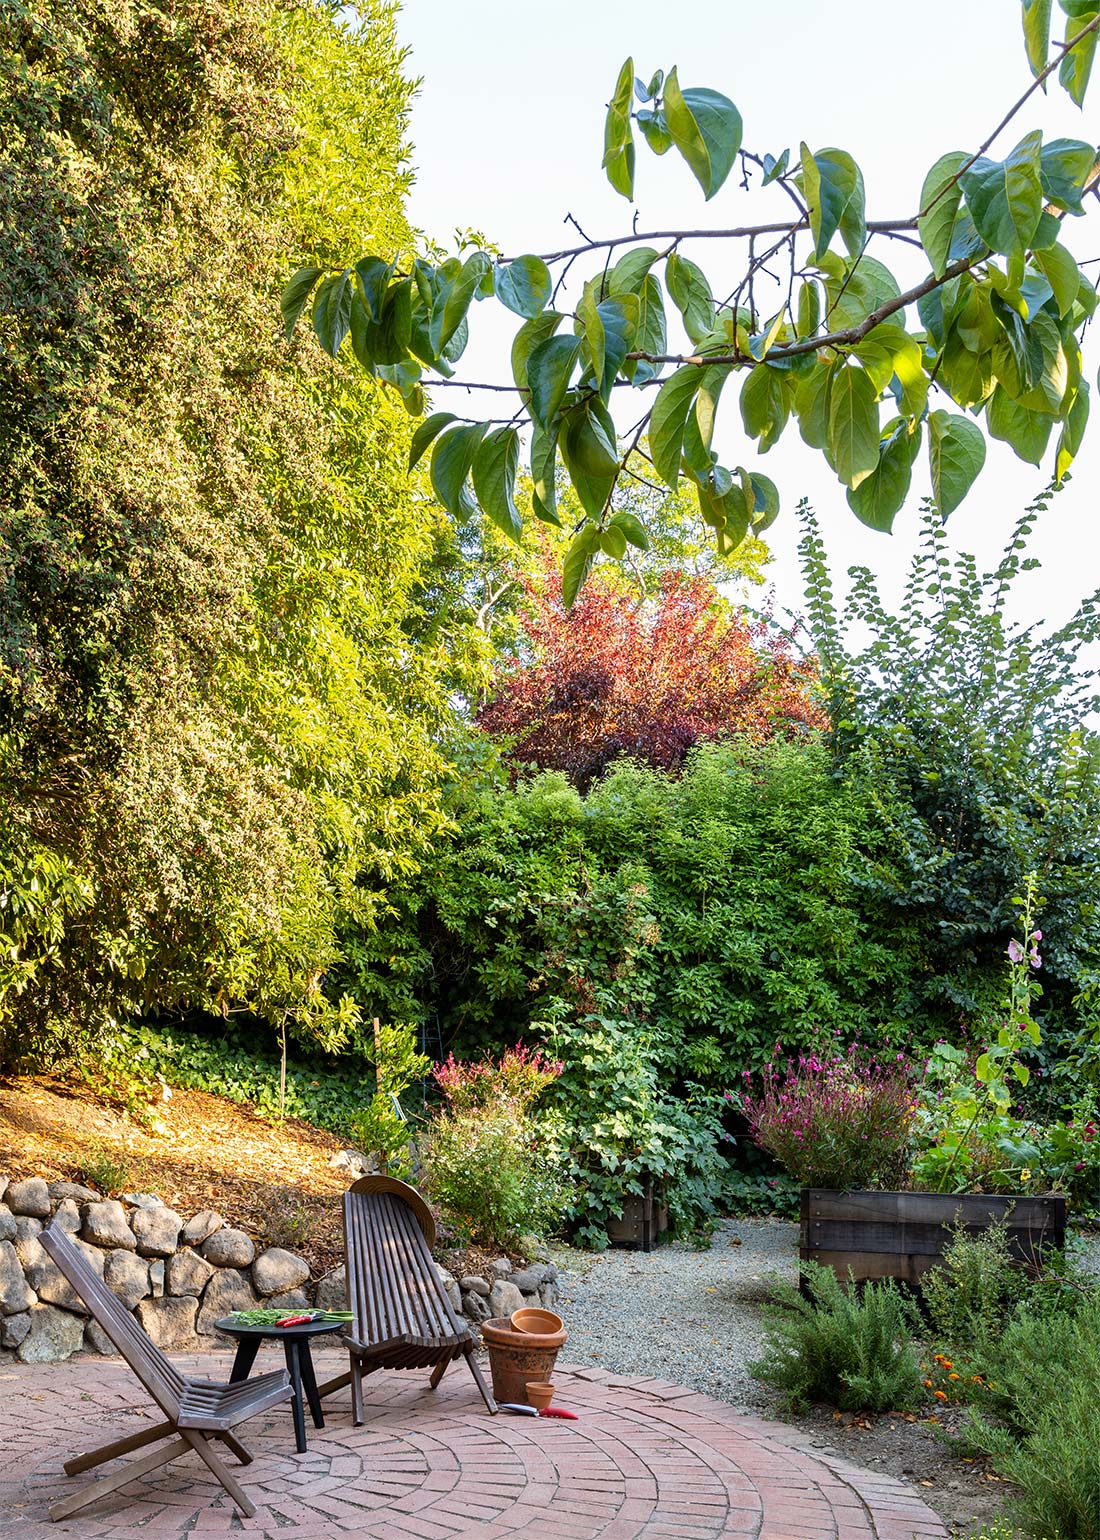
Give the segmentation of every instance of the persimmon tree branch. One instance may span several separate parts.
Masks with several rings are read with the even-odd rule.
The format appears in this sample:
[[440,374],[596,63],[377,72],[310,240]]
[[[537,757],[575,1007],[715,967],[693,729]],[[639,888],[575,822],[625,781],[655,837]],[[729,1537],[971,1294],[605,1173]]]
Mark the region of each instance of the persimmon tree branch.
[[[549,265],[571,258],[581,257],[595,251],[659,241],[672,241],[674,245],[693,240],[740,240],[775,234],[786,236],[810,230],[809,218],[802,217],[796,220],[771,222],[725,228],[669,229],[635,232],[589,241],[582,245],[539,254],[539,259]],[[868,221],[866,227],[869,232],[886,235],[918,229],[916,216],[889,220]],[[519,258],[506,256],[502,261],[509,262]]]
[[[530,454],[531,513],[556,524],[558,478],[567,476],[584,511],[564,564],[564,595],[570,603],[598,556],[623,559],[628,545],[644,546],[649,536],[615,497],[634,453],[646,455],[656,483],[691,482],[721,555],[766,529],[779,509],[779,489],[753,465],[724,465],[714,444],[720,397],[729,400],[737,376],[744,459],[772,448],[794,418],[803,439],[826,456],[856,517],[886,532],[908,496],[916,455],[926,446],[933,498],[944,518],[958,506],[983,468],[988,433],[1037,465],[1053,442],[1053,479],[1062,480],[1080,447],[1089,413],[1089,380],[1081,344],[1097,303],[1096,288],[1061,239],[1065,218],[1084,214],[1098,175],[1095,144],[1031,131],[999,162],[987,157],[996,139],[1055,73],[1077,106],[1083,102],[1100,34],[1100,15],[1068,19],[1065,42],[1052,44],[1047,0],[1026,0],[1021,12],[1032,81],[973,152],[957,150],[940,157],[924,178],[917,215],[868,221],[863,176],[851,153],[833,146],[758,156],[742,148],[742,116],[732,100],[713,89],[681,86],[676,69],[641,80],[626,60],[606,111],[603,167],[613,188],[633,205],[639,136],[657,155],[675,149],[710,201],[739,166],[743,187],[777,185],[793,205],[793,218],[711,228],[640,230],[636,211],[629,231],[594,239],[570,213],[574,245],[502,258],[467,241],[445,260],[367,255],[339,272],[303,267],[287,287],[282,306],[288,334],[308,304],[318,341],[335,357],[347,341],[358,362],[400,393],[414,419],[409,467],[429,453],[435,497],[460,521],[479,510],[517,539],[524,524],[515,493],[521,449]],[[478,300],[494,298],[519,319],[510,354],[512,382],[455,378]],[[513,418],[473,422],[443,409],[425,414],[428,392],[494,391],[519,398]],[[747,243],[739,278],[723,303],[685,247],[712,242]],[[921,248],[927,275],[903,286],[881,259],[876,237]],[[625,389],[653,393],[641,418],[623,431],[611,414]],[[782,308],[763,321],[756,306],[761,273],[780,285]],[[679,318],[688,346],[668,337],[669,318]],[[768,265],[782,253],[782,278]]]

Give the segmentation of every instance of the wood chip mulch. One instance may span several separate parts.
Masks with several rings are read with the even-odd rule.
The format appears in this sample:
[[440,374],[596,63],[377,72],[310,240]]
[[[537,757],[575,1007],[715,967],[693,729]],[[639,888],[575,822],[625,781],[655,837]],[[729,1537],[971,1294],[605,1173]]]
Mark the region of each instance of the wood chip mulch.
[[0,1174],[12,1179],[33,1175],[82,1181],[103,1191],[94,1174],[108,1158],[124,1172],[117,1189],[153,1192],[185,1217],[209,1207],[262,1243],[283,1245],[309,1258],[317,1277],[342,1261],[340,1198],[350,1178],[329,1162],[342,1146],[338,1138],[292,1118],[277,1124],[248,1108],[199,1091],[174,1089],[158,1109],[164,1131],[151,1133],[123,1113],[97,1101],[87,1087],[45,1077],[20,1077],[0,1081]]

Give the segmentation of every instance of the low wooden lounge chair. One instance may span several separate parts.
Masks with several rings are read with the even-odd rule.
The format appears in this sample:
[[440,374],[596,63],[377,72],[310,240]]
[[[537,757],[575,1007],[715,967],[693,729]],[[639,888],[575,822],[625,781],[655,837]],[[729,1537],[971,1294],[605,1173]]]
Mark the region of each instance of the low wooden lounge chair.
[[243,1465],[251,1461],[252,1455],[230,1430],[261,1412],[291,1399],[293,1392],[285,1369],[233,1384],[222,1384],[180,1374],[91,1267],[84,1255],[55,1221],[38,1237],[42,1245],[164,1415],[164,1421],[65,1462],[64,1471],[71,1476],[175,1434],[171,1442],[102,1479],[95,1480],[53,1506],[48,1516],[59,1521],[193,1450],[216,1477],[244,1516],[253,1517],[256,1508],[211,1446],[212,1439],[220,1439]]
[[357,1181],[344,1196],[343,1211],[350,1311],[354,1315],[346,1333],[350,1354],[351,1371],[322,1388],[325,1393],[351,1381],[354,1420],[357,1426],[363,1422],[362,1375],[382,1369],[432,1369],[429,1384],[435,1390],[451,1361],[464,1356],[489,1412],[496,1415],[497,1407],[474,1356],[474,1339],[468,1324],[456,1315],[432,1262],[430,1249],[435,1239],[435,1224],[429,1205],[414,1188],[389,1176],[368,1176]]

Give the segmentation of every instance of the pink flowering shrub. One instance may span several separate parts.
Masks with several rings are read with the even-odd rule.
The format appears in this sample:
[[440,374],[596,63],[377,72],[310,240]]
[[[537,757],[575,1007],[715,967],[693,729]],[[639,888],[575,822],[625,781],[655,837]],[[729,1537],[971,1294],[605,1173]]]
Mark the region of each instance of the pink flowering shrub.
[[506,1050],[500,1058],[458,1062],[451,1056],[432,1070],[445,1102],[429,1119],[421,1140],[425,1189],[440,1208],[447,1225],[457,1240],[499,1250],[515,1249],[522,1233],[546,1234],[555,1225],[565,1200],[554,1143],[531,1112],[536,1098],[561,1075],[563,1066],[534,1050],[521,1046]]
[[737,1103],[749,1122],[751,1136],[802,1185],[843,1190],[875,1186],[888,1187],[903,1182],[908,1172],[913,1098],[910,1067],[902,1054],[881,1063],[861,1044],[825,1057],[811,1054],[777,1064],[777,1053],[765,1068],[760,1095],[752,1095],[749,1073],[742,1093],[726,1092],[727,1098]]
[[453,1053],[433,1070],[433,1077],[454,1113],[506,1106],[518,1114],[526,1114],[541,1093],[562,1074],[563,1065],[521,1044],[504,1052],[498,1062],[489,1057],[467,1062],[456,1062]]

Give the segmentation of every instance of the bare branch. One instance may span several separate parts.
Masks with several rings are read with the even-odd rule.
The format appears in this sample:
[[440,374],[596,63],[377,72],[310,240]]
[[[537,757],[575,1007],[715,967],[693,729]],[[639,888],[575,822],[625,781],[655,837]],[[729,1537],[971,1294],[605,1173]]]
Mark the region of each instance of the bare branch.
[[[754,236],[791,234],[810,229],[808,219],[720,229],[664,230],[631,233],[610,238],[589,241],[584,245],[539,255],[544,262],[551,263],[577,257],[595,250],[661,240],[667,240],[677,243],[688,240],[719,239],[747,239]],[[872,221],[867,224],[867,231],[878,235],[916,230],[916,217],[899,219]],[[516,259],[504,256],[501,261],[505,263]]]

